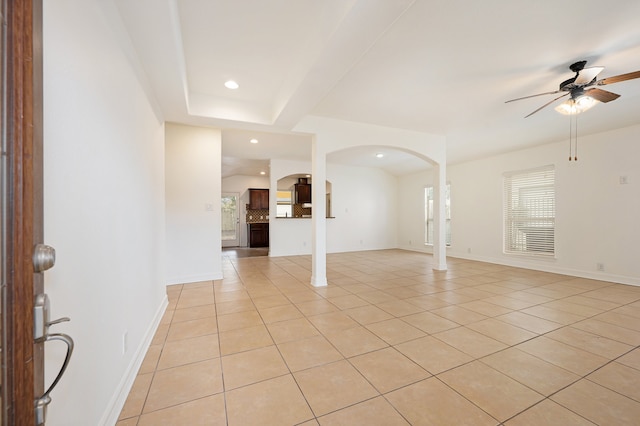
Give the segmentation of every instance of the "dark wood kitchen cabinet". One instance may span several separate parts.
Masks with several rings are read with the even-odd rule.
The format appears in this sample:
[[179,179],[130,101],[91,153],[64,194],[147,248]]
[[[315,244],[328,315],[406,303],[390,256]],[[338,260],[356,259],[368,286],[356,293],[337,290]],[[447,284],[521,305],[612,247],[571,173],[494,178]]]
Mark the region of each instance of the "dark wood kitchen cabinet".
[[269,247],[269,223],[251,223],[249,226],[249,247]]
[[256,210],[265,209],[269,209],[269,189],[249,189],[249,199],[250,197],[249,205],[249,209]]
[[295,184],[296,202],[297,204],[308,203],[312,203],[311,192],[311,184],[297,183],[299,184]]

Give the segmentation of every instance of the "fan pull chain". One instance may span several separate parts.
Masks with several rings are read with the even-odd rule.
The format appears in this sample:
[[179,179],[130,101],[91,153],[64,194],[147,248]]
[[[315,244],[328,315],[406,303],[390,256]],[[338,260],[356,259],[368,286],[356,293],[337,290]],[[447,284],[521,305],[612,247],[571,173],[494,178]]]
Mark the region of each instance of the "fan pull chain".
[[574,147],[574,161],[576,161],[578,160],[577,156],[578,146],[578,130],[577,115],[576,113],[575,119],[575,123],[574,140],[575,138]]
[[569,148],[569,161],[572,161],[572,142],[573,136],[572,138],[573,124],[573,115],[570,115],[570,129]]
[[577,158],[578,143],[577,138],[577,114],[572,114],[570,117],[570,127],[569,150],[569,161],[572,161],[572,147],[573,149],[573,160],[575,161],[579,160]]

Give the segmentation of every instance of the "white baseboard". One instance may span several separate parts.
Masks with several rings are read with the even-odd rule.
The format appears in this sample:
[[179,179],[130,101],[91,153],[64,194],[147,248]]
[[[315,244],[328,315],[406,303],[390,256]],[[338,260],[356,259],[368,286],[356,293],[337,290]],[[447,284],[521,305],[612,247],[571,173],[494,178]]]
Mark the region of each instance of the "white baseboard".
[[[640,286],[640,278],[613,274],[605,272],[595,271],[588,271],[563,267],[557,265],[550,260],[542,260],[532,261],[526,258],[520,258],[508,259],[460,253],[456,252],[457,253],[447,254],[447,257],[483,262],[507,266],[540,271],[596,280],[628,285]],[[430,254],[431,252],[421,247],[405,246],[399,247],[399,249]]]
[[640,278],[618,275],[597,271],[587,271],[559,266],[550,261],[545,262],[544,260],[536,261],[531,261],[525,258],[521,259],[506,260],[501,258],[468,255],[457,253],[449,257],[455,258],[485,262],[507,266],[565,275],[576,277],[627,285],[640,286]]
[[188,275],[175,277],[171,277],[167,279],[166,285],[171,285],[191,283],[206,281],[220,280],[223,279],[223,275],[221,271],[208,274]]
[[98,424],[102,426],[112,426],[116,424],[121,411],[125,403],[144,358],[168,305],[168,298],[165,296],[145,334],[144,338],[138,347],[115,392],[108,404],[104,414]]

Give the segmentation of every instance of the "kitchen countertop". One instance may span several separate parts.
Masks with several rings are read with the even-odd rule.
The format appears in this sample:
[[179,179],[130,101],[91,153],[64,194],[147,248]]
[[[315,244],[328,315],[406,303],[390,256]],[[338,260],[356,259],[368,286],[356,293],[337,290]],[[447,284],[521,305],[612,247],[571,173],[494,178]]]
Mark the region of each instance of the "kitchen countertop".
[[[310,219],[313,217],[311,216],[305,216],[301,217],[277,217],[275,218],[279,220],[282,219]],[[334,217],[325,217],[328,219],[332,219],[336,217]]]

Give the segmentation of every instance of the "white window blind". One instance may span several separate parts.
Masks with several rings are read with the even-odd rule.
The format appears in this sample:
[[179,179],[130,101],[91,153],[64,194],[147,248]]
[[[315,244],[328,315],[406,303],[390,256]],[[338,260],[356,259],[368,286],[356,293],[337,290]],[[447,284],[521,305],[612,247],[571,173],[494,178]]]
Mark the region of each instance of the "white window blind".
[[[433,245],[434,237],[434,190],[433,186],[427,186],[425,189],[425,244]],[[445,191],[445,219],[446,223],[445,228],[445,237],[447,246],[451,246],[451,209],[450,188],[450,184],[447,184]]]
[[504,253],[521,253],[539,255],[555,255],[555,174],[554,165],[537,169],[504,173]]

